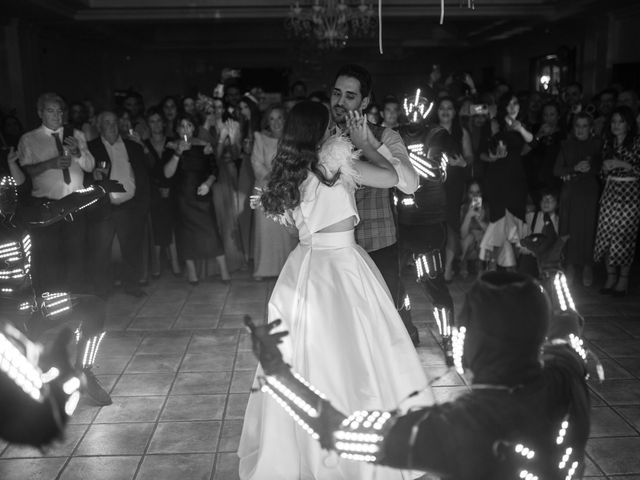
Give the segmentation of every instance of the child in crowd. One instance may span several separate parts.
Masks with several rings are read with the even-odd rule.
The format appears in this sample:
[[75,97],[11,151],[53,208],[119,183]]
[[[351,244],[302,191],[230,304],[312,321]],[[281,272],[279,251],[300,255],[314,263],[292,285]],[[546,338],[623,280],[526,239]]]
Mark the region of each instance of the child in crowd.
[[489,223],[487,210],[483,203],[482,192],[480,184],[478,180],[473,179],[468,184],[466,202],[462,205],[460,218],[462,219],[461,230],[461,245],[460,274],[462,278],[467,278],[469,274],[468,266],[470,262],[476,262],[475,273],[478,273],[480,265],[479,257],[480,249],[480,243]]
[[[524,238],[529,235],[535,234],[558,235],[559,216],[558,213],[558,197],[556,192],[551,190],[542,190],[541,197],[538,210],[526,212],[526,222],[519,238]],[[518,271],[535,277],[539,277],[539,274],[536,257],[530,250],[523,246],[519,245]]]

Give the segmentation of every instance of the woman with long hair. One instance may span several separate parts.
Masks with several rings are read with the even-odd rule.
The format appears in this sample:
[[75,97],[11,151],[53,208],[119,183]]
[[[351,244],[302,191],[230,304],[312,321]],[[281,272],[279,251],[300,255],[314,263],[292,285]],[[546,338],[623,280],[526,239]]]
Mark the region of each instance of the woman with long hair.
[[[222,99],[217,97],[210,97],[200,94],[196,103],[196,110],[205,117],[203,125],[198,132],[198,138],[216,147],[216,164],[218,171],[218,177],[213,186],[213,199],[217,222],[223,245],[228,268],[232,272],[242,268],[246,265],[239,224],[238,171],[236,164],[239,150],[237,137],[239,136],[239,124],[233,120],[225,119],[225,107]],[[218,265],[214,262],[209,262],[209,270],[212,274],[218,270]]]
[[522,156],[525,145],[533,141],[533,136],[518,119],[519,115],[519,102],[514,94],[504,94],[498,104],[497,115],[492,126],[493,135],[488,151],[482,153],[480,157],[486,164],[484,191],[488,205],[490,217],[490,223],[481,242],[481,259],[489,261],[491,270],[496,265],[513,270],[516,264],[515,252],[509,239],[521,232],[525,218],[527,194],[527,185]]
[[[398,314],[381,274],[366,252],[355,243],[354,228],[359,220],[354,193],[357,184],[389,189],[397,183],[397,173],[387,160],[366,162],[353,158],[352,145],[346,137],[328,135],[329,111],[317,102],[303,101],[294,106],[287,118],[266,189],[260,197],[261,206],[267,214],[294,224],[299,231],[300,243],[289,257],[278,279],[269,302],[268,315],[270,320],[282,319],[282,327],[291,332],[281,347],[286,362],[330,398],[335,399],[338,410],[394,408],[412,392],[426,388],[427,381],[415,350]],[[384,480],[409,478],[407,473],[337,459],[329,463],[321,449],[272,398],[265,395],[254,395],[249,398],[239,449],[241,479],[316,480],[360,480],[372,478]],[[368,135],[368,128],[363,116],[356,113],[350,115],[347,125],[351,135]]]
[[430,132],[429,136],[430,140],[429,145],[430,150],[436,148],[447,155],[448,161],[446,181],[444,185],[446,196],[446,217],[447,231],[445,263],[445,271],[444,276],[446,281],[451,281],[453,277],[453,265],[454,257],[460,252],[460,231],[461,223],[460,212],[464,197],[465,186],[473,159],[473,154],[470,135],[466,129],[462,127],[457,118],[455,103],[452,97],[443,97],[438,100],[436,107],[438,124]]
[[611,116],[610,127],[604,143],[602,173],[605,179],[605,187],[601,198],[594,253],[594,261],[604,260],[607,272],[607,280],[600,293],[621,297],[627,294],[629,273],[634,257],[640,219],[640,137],[636,133],[634,115],[629,107],[621,106],[614,109]]
[[[253,255],[254,261],[254,279],[260,280],[264,277],[273,277],[279,274],[288,256],[297,243],[297,236],[293,234],[284,226],[265,216],[259,207],[255,212],[254,221]],[[255,132],[251,160],[255,178],[255,185],[257,189],[266,188],[272,166],[273,160],[276,154],[279,140],[282,135],[285,118],[285,110],[283,105],[273,104],[264,112],[265,122],[265,127],[262,132]]]

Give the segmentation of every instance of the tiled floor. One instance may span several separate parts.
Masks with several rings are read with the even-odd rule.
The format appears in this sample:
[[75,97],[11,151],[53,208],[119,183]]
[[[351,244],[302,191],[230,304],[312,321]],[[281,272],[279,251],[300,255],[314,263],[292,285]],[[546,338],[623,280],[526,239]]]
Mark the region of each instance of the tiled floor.
[[[0,479],[5,480],[235,480],[237,476],[237,449],[243,416],[256,364],[251,352],[249,338],[242,328],[243,314],[249,314],[259,321],[263,320],[266,302],[274,281],[255,283],[245,274],[236,274],[232,285],[204,282],[196,287],[188,286],[183,280],[165,276],[148,288],[149,296],[139,300],[118,294],[109,301],[109,332],[100,350],[95,371],[113,397],[113,405],[102,408],[91,406],[83,400],[67,429],[65,439],[44,452],[0,443]],[[592,436],[588,446],[587,477],[640,480],[640,303],[636,295],[620,300],[604,298],[594,290],[575,289],[576,303],[587,320],[586,336],[603,361],[609,378],[601,385],[593,385]],[[460,376],[446,368],[434,335],[427,305],[412,282],[408,281],[413,304],[413,316],[421,331],[422,345],[417,349],[423,364],[434,383],[438,399],[444,400],[465,389]],[[457,281],[452,288],[456,303],[460,304],[466,284]]]

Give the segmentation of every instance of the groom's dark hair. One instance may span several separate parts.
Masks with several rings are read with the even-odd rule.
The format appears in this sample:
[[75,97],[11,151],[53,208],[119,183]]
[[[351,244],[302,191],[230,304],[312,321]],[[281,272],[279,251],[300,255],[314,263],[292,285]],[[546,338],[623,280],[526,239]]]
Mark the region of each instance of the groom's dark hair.
[[361,66],[356,64],[348,64],[341,67],[338,71],[334,79],[334,85],[339,76],[345,76],[357,79],[360,84],[360,92],[363,98],[368,97],[371,92],[372,84],[372,77],[368,70]]

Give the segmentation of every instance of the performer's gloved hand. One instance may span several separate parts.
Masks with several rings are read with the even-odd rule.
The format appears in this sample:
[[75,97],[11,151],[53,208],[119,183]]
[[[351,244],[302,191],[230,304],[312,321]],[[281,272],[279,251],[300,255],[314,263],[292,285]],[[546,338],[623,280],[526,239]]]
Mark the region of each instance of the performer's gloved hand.
[[288,331],[275,333],[271,333],[274,328],[278,327],[281,323],[280,319],[275,320],[265,325],[256,326],[249,316],[245,316],[244,321],[251,333],[252,339],[252,349],[260,363],[266,375],[274,375],[278,373],[282,373],[289,368],[284,361],[278,346],[282,341],[282,338],[288,335]]

